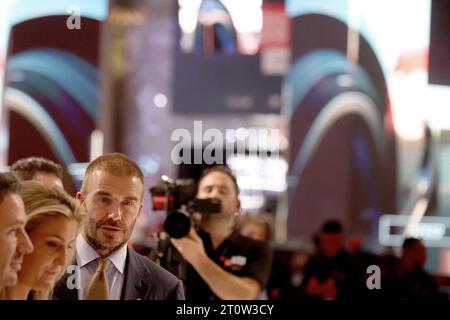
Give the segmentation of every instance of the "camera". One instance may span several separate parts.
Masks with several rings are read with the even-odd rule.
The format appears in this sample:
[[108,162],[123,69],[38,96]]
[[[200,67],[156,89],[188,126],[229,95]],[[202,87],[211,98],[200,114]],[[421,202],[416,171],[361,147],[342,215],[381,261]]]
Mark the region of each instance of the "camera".
[[188,233],[193,223],[191,216],[192,213],[197,212],[204,214],[212,214],[221,212],[221,202],[217,199],[195,199],[196,185],[193,179],[172,179],[165,175],[163,175],[159,184],[149,189],[151,194],[153,209],[155,211],[165,211],[167,215],[164,224],[165,231],[170,237],[177,238],[185,237]]

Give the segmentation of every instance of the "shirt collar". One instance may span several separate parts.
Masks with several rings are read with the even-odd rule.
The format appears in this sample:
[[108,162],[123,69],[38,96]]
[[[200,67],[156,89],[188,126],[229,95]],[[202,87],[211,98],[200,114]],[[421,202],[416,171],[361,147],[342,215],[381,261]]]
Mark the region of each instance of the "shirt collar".
[[108,256],[108,258],[113,264],[118,271],[122,274],[123,274],[125,267],[126,260],[127,254],[127,244],[125,243],[121,248],[115,251]]
[[[88,243],[82,235],[81,232],[77,237],[76,241],[77,255],[77,262],[80,268],[85,266],[94,260],[98,259],[100,256]],[[127,252],[127,246],[125,243],[121,248],[117,250],[112,253],[107,257],[112,263],[119,272],[122,273],[124,272],[126,260]]]
[[222,251],[223,247],[235,242],[238,242],[239,240],[240,235],[238,231],[237,230],[233,230],[233,232],[220,244],[216,250],[213,249],[212,244],[211,235],[207,232],[200,228],[197,232],[201,239],[203,240],[205,249],[208,252],[215,252]]

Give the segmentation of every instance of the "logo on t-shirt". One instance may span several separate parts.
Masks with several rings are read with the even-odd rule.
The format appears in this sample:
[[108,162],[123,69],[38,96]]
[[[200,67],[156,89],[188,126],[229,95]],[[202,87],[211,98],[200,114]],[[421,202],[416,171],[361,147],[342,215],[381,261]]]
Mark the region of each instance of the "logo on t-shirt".
[[238,255],[239,256],[232,256],[228,258],[223,256],[219,257],[222,262],[224,267],[235,271],[239,271],[240,270],[246,265],[247,259],[246,257]]

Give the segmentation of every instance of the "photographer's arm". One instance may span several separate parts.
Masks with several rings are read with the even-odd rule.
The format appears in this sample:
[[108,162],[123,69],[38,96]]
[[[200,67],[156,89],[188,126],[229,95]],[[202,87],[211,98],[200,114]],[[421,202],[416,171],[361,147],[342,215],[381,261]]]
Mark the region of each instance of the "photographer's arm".
[[201,239],[193,229],[192,229],[188,237],[177,239],[170,239],[177,249],[187,262],[189,262],[208,285],[213,292],[220,298],[226,300],[233,300],[256,299],[261,292],[261,288],[259,284],[256,280],[246,277],[238,277],[224,270],[207,256]]

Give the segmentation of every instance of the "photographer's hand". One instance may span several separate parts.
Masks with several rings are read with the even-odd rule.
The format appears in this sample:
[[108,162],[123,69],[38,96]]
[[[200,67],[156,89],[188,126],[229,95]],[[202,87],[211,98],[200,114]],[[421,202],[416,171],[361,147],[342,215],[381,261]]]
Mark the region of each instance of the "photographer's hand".
[[171,238],[171,242],[184,258],[198,273],[208,285],[213,292],[221,299],[237,300],[248,299],[256,299],[262,290],[257,281],[248,277],[239,277],[223,269],[207,256],[201,239],[192,227],[188,236],[180,239],[175,239]]
[[195,265],[199,259],[207,257],[206,253],[204,248],[202,239],[198,236],[197,232],[192,228],[191,228],[189,233],[186,237],[178,239],[171,238],[170,240],[175,247],[183,257],[186,261],[192,265]]

